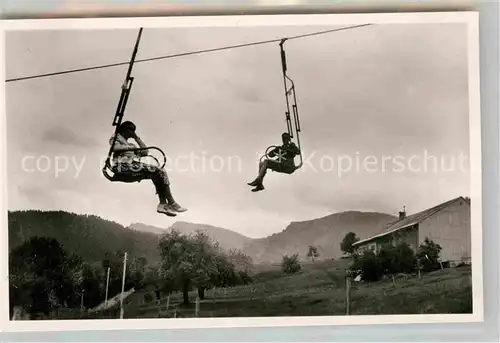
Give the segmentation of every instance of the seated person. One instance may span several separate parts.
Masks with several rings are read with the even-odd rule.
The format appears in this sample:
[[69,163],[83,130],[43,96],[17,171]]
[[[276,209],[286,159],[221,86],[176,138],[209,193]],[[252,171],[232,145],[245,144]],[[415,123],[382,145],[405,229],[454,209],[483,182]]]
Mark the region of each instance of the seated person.
[[274,149],[268,155],[272,158],[278,155],[278,160],[266,159],[259,164],[259,173],[256,179],[248,184],[248,185],[256,187],[251,191],[256,192],[264,189],[263,180],[268,169],[278,172],[289,174],[293,173],[295,169],[294,157],[300,154],[300,150],[291,140],[289,133],[284,132],[282,136],[283,145]]
[[[154,165],[142,163],[139,158],[149,155],[147,149],[132,151],[125,151],[129,149],[139,148],[135,144],[128,142],[129,137],[133,139],[138,143],[140,148],[146,148],[146,144],[136,135],[136,125],[129,121],[126,121],[121,124],[117,132],[116,140],[113,149],[113,172],[127,176],[128,175],[136,177],[140,179],[148,179],[152,180],[159,198],[159,203],[157,207],[157,212],[165,214],[169,216],[176,216],[176,212],[184,212],[188,210],[179,205],[173,198],[170,188],[170,182],[166,171]],[[115,134],[109,139],[109,144],[112,146]]]

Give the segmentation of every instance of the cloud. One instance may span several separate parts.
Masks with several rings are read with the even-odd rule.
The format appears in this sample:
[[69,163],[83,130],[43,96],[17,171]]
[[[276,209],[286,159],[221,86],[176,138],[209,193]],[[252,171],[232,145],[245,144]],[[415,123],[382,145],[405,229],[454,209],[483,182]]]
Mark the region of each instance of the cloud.
[[98,145],[95,139],[78,135],[70,129],[65,127],[60,126],[56,126],[48,129],[43,133],[42,137],[42,141],[56,143],[66,145],[70,145],[78,147],[94,147],[98,146]]

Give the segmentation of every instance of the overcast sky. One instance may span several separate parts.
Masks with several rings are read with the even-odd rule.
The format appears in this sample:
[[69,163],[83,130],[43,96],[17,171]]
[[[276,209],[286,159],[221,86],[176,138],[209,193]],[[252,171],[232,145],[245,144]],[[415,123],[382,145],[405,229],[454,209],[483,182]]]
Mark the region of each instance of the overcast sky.
[[[106,157],[113,119],[127,66],[7,83],[8,173],[9,209],[50,209],[93,214],[127,225],[135,221],[165,227],[178,220],[217,225],[253,237],[262,237],[283,230],[290,221],[312,219],[344,210],[378,211],[395,215],[404,205],[410,214],[460,195],[469,196],[469,168],[459,168],[460,156],[469,154],[467,55],[466,26],[454,24],[389,24],[366,27],[286,42],[289,73],[296,83],[302,128],[301,141],[306,165],[293,176],[269,172],[265,181],[266,190],[255,195],[246,184],[256,177],[258,156],[267,146],[280,143],[280,135],[285,130],[283,85],[278,44],[270,44],[137,64],[134,69],[135,80],[125,116],[137,124],[138,134],[147,144],[161,147],[173,163],[169,169],[174,197],[190,211],[173,218],[156,213],[157,198],[152,183],[146,180],[138,184],[110,183],[101,176],[101,160]],[[8,33],[6,38],[7,58],[6,78],[12,78],[129,60],[138,30],[83,31],[41,31]],[[328,29],[333,27],[269,28],[144,29],[138,57],[142,58],[270,39]],[[438,158],[438,170],[429,162],[427,172],[421,170],[425,152]],[[55,157],[63,170],[67,160],[67,170],[55,174]],[[371,155],[376,164],[362,165],[363,159]],[[187,158],[194,155],[193,170]],[[51,166],[40,156],[50,157]],[[344,169],[339,175],[339,158]],[[42,169],[36,170],[37,158]],[[356,158],[362,163],[356,169]]]

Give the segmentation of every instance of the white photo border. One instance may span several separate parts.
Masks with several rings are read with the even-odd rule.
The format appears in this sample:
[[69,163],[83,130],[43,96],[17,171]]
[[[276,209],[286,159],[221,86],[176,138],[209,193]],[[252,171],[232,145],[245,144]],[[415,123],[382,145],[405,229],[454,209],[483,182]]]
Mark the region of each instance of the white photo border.
[[[1,76],[5,80],[5,35],[6,31],[29,30],[76,30],[153,28],[206,27],[311,26],[368,24],[453,23],[468,24],[467,36],[468,44],[470,152],[471,170],[471,259],[473,263],[472,283],[473,295],[473,314],[387,315],[276,317],[187,318],[137,319],[72,320],[10,321],[8,305],[8,261],[7,192],[5,188],[0,199],[1,220],[0,249],[3,253],[1,257],[1,269],[0,298],[7,300],[2,302],[0,325],[0,331],[39,331],[177,329],[255,327],[276,327],[330,325],[352,325],[484,322],[483,290],[482,228],[482,180],[480,86],[479,49],[479,11],[460,11],[458,12],[422,12],[406,13],[346,14],[238,15],[218,16],[114,18],[7,20],[0,22],[1,32],[0,38]],[[0,84],[2,96],[0,128],[1,163],[0,174],[3,186],[7,181],[7,167],[5,85],[5,81]]]

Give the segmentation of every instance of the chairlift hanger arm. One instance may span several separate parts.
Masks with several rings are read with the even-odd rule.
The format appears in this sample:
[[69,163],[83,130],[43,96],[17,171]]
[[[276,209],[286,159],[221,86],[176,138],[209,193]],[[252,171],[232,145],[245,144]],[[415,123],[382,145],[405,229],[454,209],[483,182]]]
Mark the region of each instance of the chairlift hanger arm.
[[124,114],[127,102],[128,102],[128,98],[134,79],[131,75],[137,54],[140,41],[142,34],[143,28],[141,27],[138,34],[134,48],[129,65],[127,72],[126,77],[122,86],[122,91],[120,99],[113,122],[113,126],[118,126],[121,124],[121,120]]
[[282,38],[279,44],[282,68],[283,77],[283,81],[285,93],[286,105],[285,118],[287,125],[287,130],[291,137],[292,139],[293,137],[293,130],[291,122],[290,113],[290,107],[289,103],[288,98],[289,91],[287,83],[287,79],[289,79],[287,76],[287,70],[286,53],[284,47],[284,43],[286,42],[287,38]]
[[122,86],[122,90],[119,101],[114,118],[113,119],[112,126],[116,126],[113,141],[109,149],[106,162],[106,165],[109,165],[109,160],[113,151],[117,138],[117,133],[122,121],[123,116],[125,112],[126,106],[134,78],[131,75],[133,67],[136,57],[138,50],[139,45],[142,34],[143,28],[141,27],[138,34],[134,48],[129,65],[124,83]]
[[127,80],[130,78],[134,63],[135,63],[136,56],[138,52],[138,49],[141,37],[142,37],[142,33],[143,29],[142,26],[139,30],[138,36],[136,42],[131,59],[127,73],[126,80]]
[[[300,124],[297,102],[296,94],[295,85],[294,81],[287,75],[287,67],[286,52],[284,47],[284,43],[289,39],[284,37],[279,43],[280,47],[281,60],[282,64],[283,80],[284,84],[286,105],[286,110],[285,114],[286,118],[288,132],[292,138],[296,137],[300,160],[299,169],[302,165],[302,153],[300,143],[299,132],[301,131]],[[294,128],[292,124],[291,115],[291,111],[293,114],[293,118],[295,129],[295,135],[294,132]],[[292,99],[289,98],[290,95],[294,95]],[[292,100],[292,104],[290,107],[290,100]],[[291,84],[288,87],[287,81]],[[292,112],[290,109],[291,106]]]

